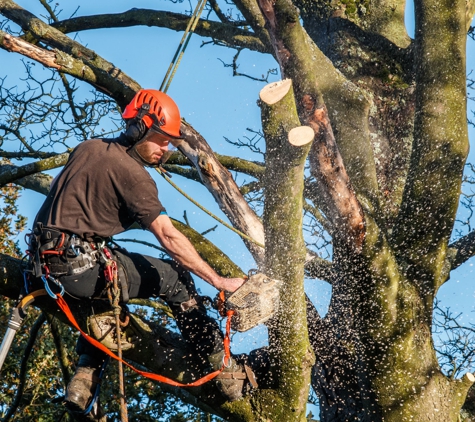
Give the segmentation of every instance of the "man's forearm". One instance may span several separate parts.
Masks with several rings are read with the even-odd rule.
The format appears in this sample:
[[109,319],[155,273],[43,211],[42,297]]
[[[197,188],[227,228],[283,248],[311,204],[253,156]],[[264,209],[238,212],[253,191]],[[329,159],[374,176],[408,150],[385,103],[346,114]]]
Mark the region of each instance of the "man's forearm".
[[175,229],[168,217],[164,216],[160,216],[152,224],[150,229],[160,243],[172,257],[176,261],[185,268],[215,287],[219,289],[221,277],[201,258],[191,243],[182,233]]
[[193,273],[207,282],[219,290],[225,290],[233,293],[237,289],[244,283],[244,279],[240,278],[224,278],[218,275],[199,255],[195,248],[187,238],[173,226],[170,219],[165,215],[160,215],[151,225],[149,229],[155,235],[157,239],[170,255],[176,261],[187,270]]

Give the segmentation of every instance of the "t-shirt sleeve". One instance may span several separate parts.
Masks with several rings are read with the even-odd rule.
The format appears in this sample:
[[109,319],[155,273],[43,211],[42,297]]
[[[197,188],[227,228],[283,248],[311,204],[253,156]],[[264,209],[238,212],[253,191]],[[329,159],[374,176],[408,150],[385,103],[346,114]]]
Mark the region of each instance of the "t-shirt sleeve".
[[123,203],[127,210],[130,217],[142,226],[143,229],[148,229],[152,223],[161,213],[166,212],[164,207],[158,198],[158,190],[155,182],[144,168],[140,167],[139,169],[129,171],[125,178],[123,177],[121,185],[119,188]]

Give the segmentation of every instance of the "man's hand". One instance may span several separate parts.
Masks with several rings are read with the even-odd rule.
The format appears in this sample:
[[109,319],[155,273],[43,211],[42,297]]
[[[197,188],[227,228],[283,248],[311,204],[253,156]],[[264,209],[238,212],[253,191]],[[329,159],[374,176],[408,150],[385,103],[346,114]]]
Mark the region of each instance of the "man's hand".
[[223,290],[231,293],[235,291],[244,284],[246,280],[242,278],[222,278],[221,276],[221,281],[220,279],[219,283],[213,285],[219,290]]

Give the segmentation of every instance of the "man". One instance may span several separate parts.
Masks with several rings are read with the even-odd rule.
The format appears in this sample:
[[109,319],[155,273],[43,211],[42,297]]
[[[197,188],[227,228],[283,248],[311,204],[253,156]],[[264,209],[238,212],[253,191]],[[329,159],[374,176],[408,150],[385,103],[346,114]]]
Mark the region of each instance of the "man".
[[[186,341],[202,360],[208,360],[214,370],[221,367],[223,355],[223,335],[216,322],[208,316],[189,274],[189,270],[218,289],[233,292],[243,284],[243,278],[222,278],[202,259],[187,238],[174,228],[159,199],[156,185],[144,167],[158,165],[171,144],[178,144],[180,137],[180,116],[178,108],[170,97],[157,90],[140,90],[123,112],[127,130],[118,139],[96,139],[83,142],[71,153],[68,163],[52,184],[51,191],[37,215],[34,246],[30,248],[38,277],[47,271],[64,286],[66,299],[70,302],[83,301],[103,296],[105,287],[104,273],[97,247],[98,243],[125,230],[134,223],[139,223],[143,228],[151,231],[174,260],[164,260],[125,251],[121,249],[112,251],[120,269],[119,273],[122,286],[122,297],[138,298],[159,297],[165,299],[172,310],[179,328]],[[103,353],[81,337],[77,346],[79,357],[76,373],[67,388],[65,403],[69,409],[80,412],[88,411],[97,385],[105,358]],[[233,400],[241,398],[244,380],[232,380],[229,376],[216,382],[226,399]],[[235,360],[227,371],[245,373]]]

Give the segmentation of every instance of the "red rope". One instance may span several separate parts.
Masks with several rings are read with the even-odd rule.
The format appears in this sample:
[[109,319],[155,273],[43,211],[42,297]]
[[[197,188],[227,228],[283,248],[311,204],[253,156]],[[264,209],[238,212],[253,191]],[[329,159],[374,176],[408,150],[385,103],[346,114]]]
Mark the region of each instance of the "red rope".
[[156,381],[179,387],[194,387],[202,385],[214,378],[222,372],[227,365],[231,356],[230,349],[230,335],[231,319],[234,312],[231,310],[227,312],[226,332],[225,337],[223,342],[225,351],[222,367],[219,369],[193,382],[185,384],[181,383],[160,375],[149,372],[142,371],[120,358],[99,342],[81,330],[69,307],[63,297],[57,294],[57,302],[59,307],[65,314],[71,324],[93,345],[98,348],[109,356],[121,362],[137,373],[143,376]]

